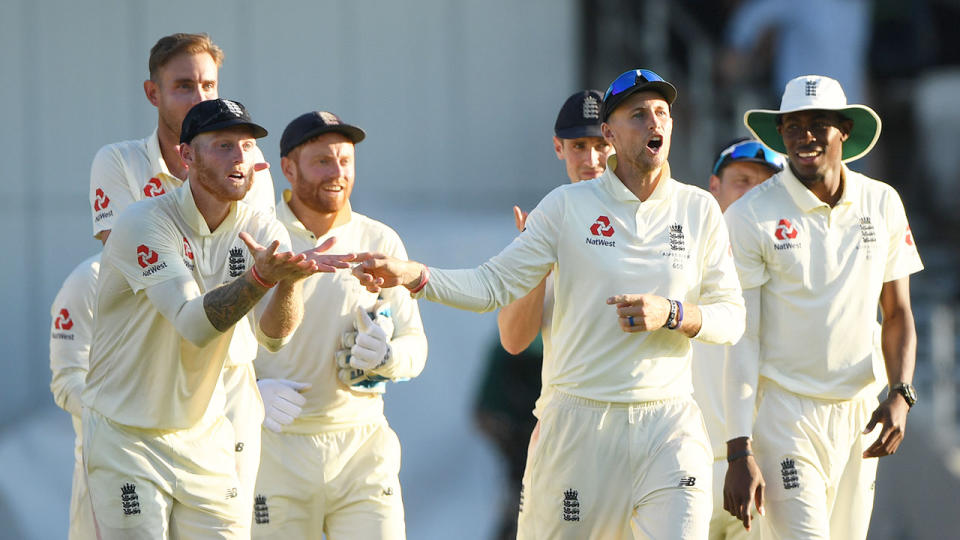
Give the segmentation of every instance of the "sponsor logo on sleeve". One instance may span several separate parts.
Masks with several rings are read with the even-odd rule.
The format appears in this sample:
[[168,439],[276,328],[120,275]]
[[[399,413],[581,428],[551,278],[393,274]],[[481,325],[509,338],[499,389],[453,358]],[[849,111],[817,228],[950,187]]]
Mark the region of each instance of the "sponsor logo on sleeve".
[[776,250],[795,249],[802,247],[800,241],[791,241],[796,239],[798,235],[798,230],[786,217],[779,220],[774,232],[775,237],[780,243],[775,244],[774,247]]
[[62,308],[54,321],[54,327],[56,331],[51,333],[51,339],[74,341],[75,338],[74,333],[69,331],[74,327],[74,323],[67,308]]
[[192,271],[195,267],[194,261],[195,257],[194,253],[190,244],[185,235],[182,239],[183,243],[184,253],[184,264]]
[[906,229],[904,240],[907,245],[910,246],[914,246],[914,240],[910,226],[908,225]]
[[144,269],[142,273],[145,278],[167,267],[166,262],[159,260],[159,254],[145,245],[140,244],[137,249],[137,260],[140,266]]
[[95,212],[94,220],[97,224],[102,220],[113,216],[114,214],[113,210],[108,210],[110,200],[103,190],[104,189],[98,187],[95,191],[95,198],[93,204],[93,208]]
[[591,234],[594,238],[586,237],[586,243],[592,245],[596,245],[608,247],[615,247],[615,241],[605,239],[613,236],[615,231],[607,216],[601,215],[595,221],[589,228]]
[[145,185],[143,189],[144,195],[149,198],[159,196],[165,194],[166,192],[159,178],[157,177],[151,177]]

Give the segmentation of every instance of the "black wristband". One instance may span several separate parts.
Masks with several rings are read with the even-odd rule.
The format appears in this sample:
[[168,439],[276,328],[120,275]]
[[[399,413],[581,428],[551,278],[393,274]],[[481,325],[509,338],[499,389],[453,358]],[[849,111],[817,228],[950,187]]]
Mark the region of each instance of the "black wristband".
[[754,455],[752,451],[748,450],[744,450],[727,456],[727,462],[730,463],[737,460],[745,457]]

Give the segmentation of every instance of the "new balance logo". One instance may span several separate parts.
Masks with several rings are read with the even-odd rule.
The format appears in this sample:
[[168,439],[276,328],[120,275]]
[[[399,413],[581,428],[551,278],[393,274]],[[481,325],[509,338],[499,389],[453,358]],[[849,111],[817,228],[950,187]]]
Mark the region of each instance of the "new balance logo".
[[235,452],[242,452],[244,448],[244,443],[242,442],[237,442],[235,446]]
[[125,516],[140,514],[141,512],[137,493],[135,492],[136,486],[130,482],[121,486],[121,495],[122,509]]
[[522,483],[520,487],[519,498],[519,507],[518,512],[521,513],[523,512],[524,504],[524,487]]
[[564,497],[562,505],[562,517],[564,521],[580,521],[580,504],[578,498],[578,491],[572,489],[564,491]]
[[269,511],[266,499],[266,497],[262,495],[255,495],[254,515],[255,523],[258,524],[264,524],[269,523]]
[[792,489],[800,487],[799,480],[799,475],[795,465],[795,460],[788,458],[781,462],[781,472],[784,489]]
[[391,496],[395,493],[392,487],[387,487],[382,490],[382,495],[385,496]]
[[679,487],[694,487],[696,483],[696,479],[693,475],[688,477],[684,477],[680,479],[679,483]]
[[244,273],[245,269],[245,262],[243,250],[241,247],[236,247],[229,250],[228,266],[230,277],[238,277]]
[[238,490],[235,486],[226,490],[226,499],[230,499],[235,498],[238,496]]
[[817,96],[817,91],[819,80],[812,79],[805,81],[805,96]]

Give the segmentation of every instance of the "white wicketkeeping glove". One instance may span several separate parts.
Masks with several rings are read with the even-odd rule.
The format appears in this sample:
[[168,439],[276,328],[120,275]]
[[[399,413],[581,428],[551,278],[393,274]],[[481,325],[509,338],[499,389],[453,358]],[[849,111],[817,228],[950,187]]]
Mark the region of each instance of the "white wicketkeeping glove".
[[386,378],[369,371],[388,364],[390,360],[389,341],[394,331],[394,327],[389,303],[381,300],[374,307],[372,313],[368,313],[361,307],[356,308],[355,330],[344,333],[341,342],[341,348],[336,355],[339,380],[355,391],[373,393],[384,393]]
[[263,423],[265,428],[277,433],[281,432],[283,426],[291,423],[301,412],[306,400],[300,392],[310,389],[310,384],[281,379],[262,379],[256,382],[266,411]]

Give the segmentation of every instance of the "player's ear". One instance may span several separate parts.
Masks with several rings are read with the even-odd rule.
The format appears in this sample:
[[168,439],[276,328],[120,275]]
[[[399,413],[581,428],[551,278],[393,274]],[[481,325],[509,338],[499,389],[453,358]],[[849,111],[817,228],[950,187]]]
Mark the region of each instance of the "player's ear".
[[281,170],[283,174],[287,179],[293,185],[296,180],[296,167],[294,161],[289,156],[285,156],[281,158]]
[[716,199],[719,193],[721,179],[716,175],[711,175],[709,181],[709,191],[713,194]]
[[614,134],[612,130],[607,122],[603,122],[601,125],[601,132],[604,138],[609,144],[614,145]]
[[194,150],[189,143],[182,143],[176,146],[179,153],[183,164],[189,168],[192,163],[194,159]]
[[145,95],[148,100],[152,105],[157,106],[159,101],[158,98],[159,89],[157,83],[156,83],[150,79],[144,80],[143,86]]
[[554,135],[553,140],[553,144],[554,148],[557,158],[561,161],[565,159],[564,154],[563,145],[563,141]]

